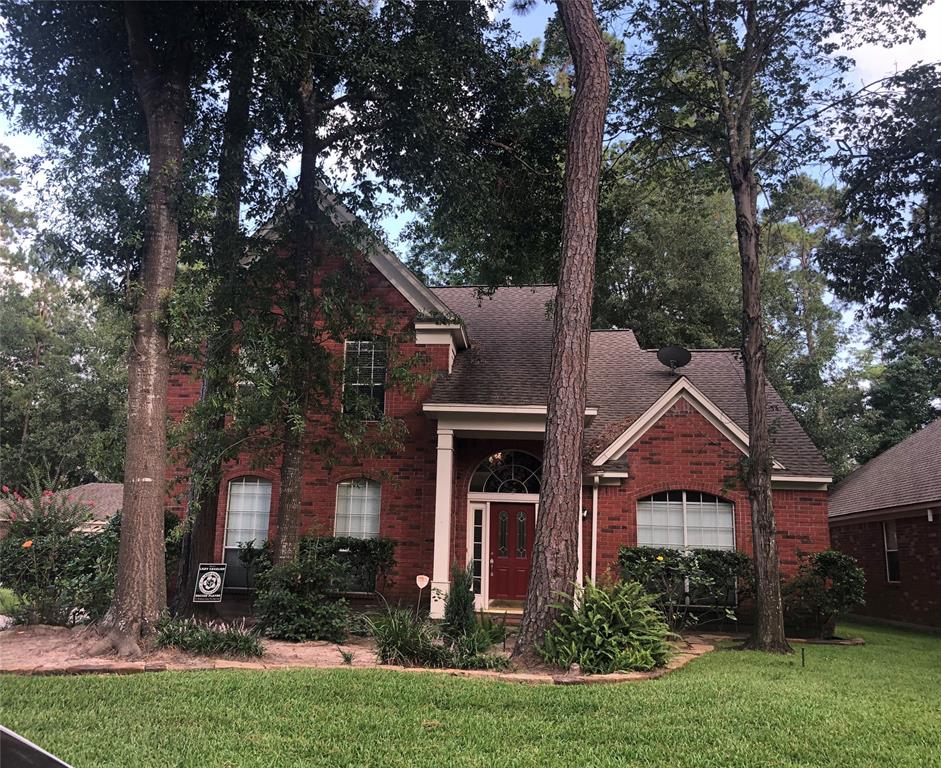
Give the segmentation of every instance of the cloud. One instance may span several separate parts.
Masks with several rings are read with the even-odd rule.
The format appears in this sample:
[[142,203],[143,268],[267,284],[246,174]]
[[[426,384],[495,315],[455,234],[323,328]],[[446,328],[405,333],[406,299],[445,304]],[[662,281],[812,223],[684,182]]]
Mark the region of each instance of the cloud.
[[919,61],[927,62],[940,60],[941,56],[941,4],[932,4],[926,8],[918,19],[918,24],[926,33],[924,38],[905,45],[900,45],[890,48],[886,48],[875,45],[867,45],[848,52],[856,61],[856,68],[854,72],[861,82],[870,82],[905,69]]

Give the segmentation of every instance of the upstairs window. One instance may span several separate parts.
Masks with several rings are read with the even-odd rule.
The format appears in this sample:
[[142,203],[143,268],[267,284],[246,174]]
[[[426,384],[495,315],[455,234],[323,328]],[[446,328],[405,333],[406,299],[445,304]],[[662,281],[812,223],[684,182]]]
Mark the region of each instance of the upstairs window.
[[883,521],[884,544],[886,564],[886,571],[887,581],[891,583],[896,583],[900,582],[900,568],[897,535],[896,524],[894,520]]
[[387,366],[387,350],[384,340],[350,340],[345,343],[343,405],[344,412],[366,420],[375,420],[383,415],[385,402],[385,385]]
[[734,550],[734,510],[732,504],[710,494],[691,491],[670,491],[657,494],[637,502],[637,540],[639,546],[662,547],[683,550],[700,548],[705,549]]

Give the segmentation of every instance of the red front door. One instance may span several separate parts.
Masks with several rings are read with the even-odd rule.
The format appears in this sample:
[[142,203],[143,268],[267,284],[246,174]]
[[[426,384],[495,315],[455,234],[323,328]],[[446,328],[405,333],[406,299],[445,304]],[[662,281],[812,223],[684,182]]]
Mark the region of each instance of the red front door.
[[489,599],[520,600],[525,599],[529,580],[535,519],[535,505],[520,503],[490,503],[490,572]]

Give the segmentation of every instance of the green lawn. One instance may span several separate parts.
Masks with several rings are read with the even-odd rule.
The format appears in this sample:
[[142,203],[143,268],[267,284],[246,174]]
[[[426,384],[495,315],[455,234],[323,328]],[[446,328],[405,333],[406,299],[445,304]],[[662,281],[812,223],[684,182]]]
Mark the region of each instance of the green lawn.
[[0,678],[0,721],[78,766],[482,766],[772,766],[888,766],[892,768],[941,766],[941,638],[848,625],[841,632],[865,636],[866,647],[808,646],[803,669],[799,653],[787,659],[729,650],[712,653],[661,680],[615,686],[542,687],[383,671],[203,672],[146,674],[124,677]]

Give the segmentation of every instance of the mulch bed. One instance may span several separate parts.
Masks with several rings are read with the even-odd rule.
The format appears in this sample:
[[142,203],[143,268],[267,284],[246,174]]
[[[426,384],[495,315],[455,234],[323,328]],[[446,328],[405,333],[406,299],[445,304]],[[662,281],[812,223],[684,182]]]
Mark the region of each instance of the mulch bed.
[[[152,650],[135,660],[126,660],[113,656],[91,656],[84,651],[97,637],[93,629],[85,627],[68,628],[37,625],[27,627],[15,626],[0,632],[0,674],[37,675],[121,674],[169,671],[231,669],[250,670],[376,668],[413,672],[429,672],[457,676],[533,684],[574,685],[616,683],[656,679],[684,666],[692,660],[714,649],[713,641],[699,636],[688,636],[665,667],[649,672],[634,672],[605,675],[587,675],[555,671],[544,668],[503,671],[434,669],[379,665],[371,638],[354,637],[341,644],[322,642],[291,643],[264,639],[265,657],[249,660],[198,656],[171,649]],[[343,652],[352,654],[352,664],[343,662]]]

